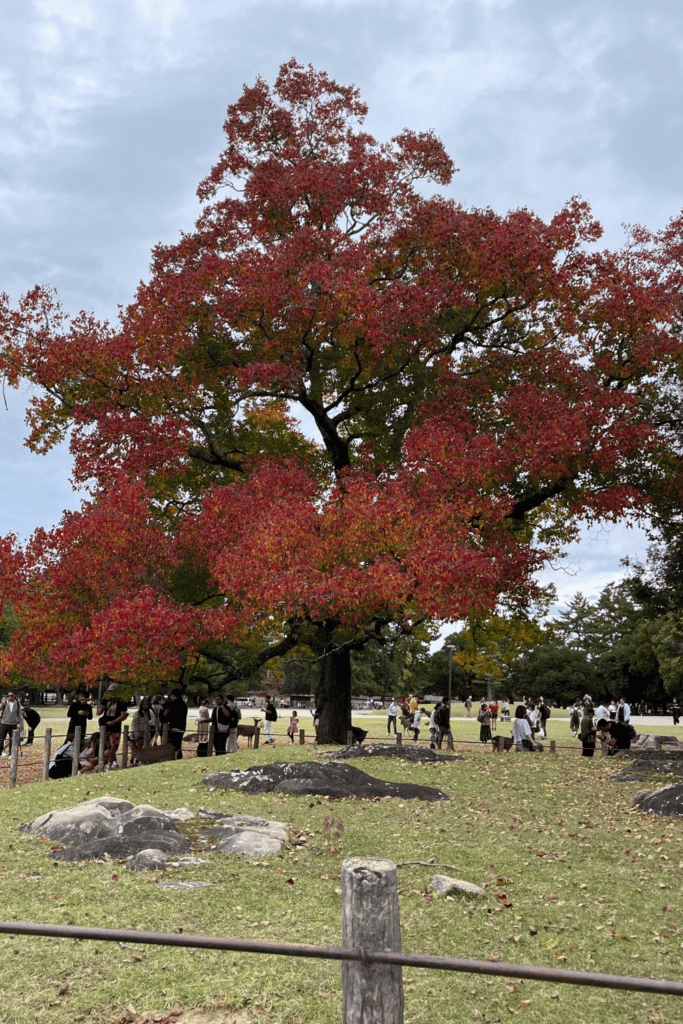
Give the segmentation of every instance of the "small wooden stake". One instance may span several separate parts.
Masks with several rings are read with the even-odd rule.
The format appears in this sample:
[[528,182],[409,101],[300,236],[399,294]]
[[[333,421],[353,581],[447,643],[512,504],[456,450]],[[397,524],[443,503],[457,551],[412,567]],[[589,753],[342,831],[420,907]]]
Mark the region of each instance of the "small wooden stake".
[[20,745],[20,731],[18,726],[11,734],[10,762],[9,781],[9,788],[14,788],[16,785],[18,766],[18,760]]
[[51,757],[51,746],[52,728],[46,728],[44,738],[43,772],[42,777],[43,781],[47,781],[49,777],[49,764]]
[[260,726],[257,725],[255,729],[253,740],[253,749],[259,749],[260,730]]
[[215,727],[213,723],[212,723],[209,728],[208,740],[207,745],[207,756],[212,756],[214,747],[214,735]]
[[129,728],[126,724],[123,728],[123,739],[121,761],[120,769],[124,769],[128,767],[129,739]]
[[305,732],[302,728],[299,733],[299,741],[300,745],[305,745]]
[[76,726],[74,734],[72,763],[71,776],[75,776],[78,774],[79,766],[79,758],[81,747],[81,740],[82,730],[81,726]]
[[99,731],[99,743],[97,773],[104,773],[104,756],[106,740],[106,727],[102,725]]
[[[342,915],[343,947],[396,952],[401,952],[401,940],[396,865],[388,860],[353,856],[342,863]],[[389,965],[365,964],[361,961],[350,961],[342,963],[343,1024],[403,1024],[403,1009],[402,968]]]

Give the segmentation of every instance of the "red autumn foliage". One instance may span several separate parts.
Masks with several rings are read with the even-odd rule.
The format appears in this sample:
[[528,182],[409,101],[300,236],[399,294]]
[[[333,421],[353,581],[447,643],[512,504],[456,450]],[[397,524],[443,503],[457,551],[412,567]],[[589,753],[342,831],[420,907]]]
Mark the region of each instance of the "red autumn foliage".
[[[640,513],[652,497],[681,492],[679,456],[666,417],[681,382],[681,218],[657,236],[637,228],[621,253],[596,250],[600,230],[585,203],[574,198],[548,224],[525,209],[500,215],[417,192],[418,181],[448,184],[454,167],[434,135],[407,131],[381,145],[361,129],[365,108],[356,91],[292,60],[283,66],[273,89],[259,78],[227,112],[225,150],[197,192],[207,205],[193,232],[154,250],[150,277],[114,327],[83,313],[69,322],[49,289],[35,288],[15,309],[2,305],[2,369],[11,384],[26,377],[42,389],[32,404],[30,445],[42,451],[69,431],[77,481],[92,487],[92,500],[50,534],[39,533],[22,552],[6,539],[0,552],[4,588],[22,621],[6,657],[7,668],[71,682],[104,674],[141,681],[176,676],[193,656],[217,658],[229,676],[240,671],[219,647],[222,641],[247,644],[253,666],[303,643],[321,659],[321,738],[344,740],[350,712],[348,650],[373,638],[412,632],[420,623],[489,610],[499,599],[522,606],[535,592],[534,574],[580,520]],[[297,428],[297,414],[305,412],[314,441]]]

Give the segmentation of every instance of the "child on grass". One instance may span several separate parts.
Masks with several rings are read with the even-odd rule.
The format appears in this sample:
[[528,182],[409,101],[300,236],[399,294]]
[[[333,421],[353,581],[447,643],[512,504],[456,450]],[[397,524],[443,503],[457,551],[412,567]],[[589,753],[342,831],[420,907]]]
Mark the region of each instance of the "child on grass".
[[291,715],[287,730],[287,734],[289,737],[291,742],[294,743],[294,736],[299,730],[299,722],[296,710],[294,710]]

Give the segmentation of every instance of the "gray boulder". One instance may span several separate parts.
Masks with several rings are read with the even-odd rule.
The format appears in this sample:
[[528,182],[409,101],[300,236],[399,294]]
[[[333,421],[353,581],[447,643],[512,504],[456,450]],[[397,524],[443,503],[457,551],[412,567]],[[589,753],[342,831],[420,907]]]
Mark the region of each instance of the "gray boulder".
[[146,849],[140,851],[129,859],[126,868],[133,871],[160,870],[165,870],[168,864],[167,858],[164,851],[157,849]]
[[438,789],[417,784],[387,782],[373,777],[346,763],[290,762],[272,762],[268,764],[254,766],[244,771],[222,772],[204,776],[202,783],[208,787],[240,790],[250,793],[274,792],[301,795],[319,795],[337,798],[350,797],[368,798],[388,796],[404,799],[417,799],[433,802],[448,799],[447,795]]
[[45,836],[62,846],[60,850],[51,851],[49,856],[58,861],[100,860],[106,855],[112,858],[129,858],[144,850],[155,850],[171,854],[183,854],[189,852],[189,841],[177,831],[174,819],[167,813],[149,805],[134,805],[129,801],[103,797],[43,815],[28,824],[19,827],[27,834]]
[[217,840],[217,848],[223,852],[248,855],[272,856],[282,854],[288,835],[288,828],[285,823],[244,815],[228,815],[217,812],[199,811],[200,816],[217,819],[220,823],[215,827],[206,830],[197,837],[203,841]]
[[445,894],[455,892],[468,896],[485,896],[486,893],[484,889],[474,884],[445,875],[436,874],[430,884],[430,888],[439,894]]
[[421,762],[444,762],[464,759],[462,755],[446,755],[437,753],[429,748],[416,745],[383,743],[371,743],[363,745],[351,745],[329,755],[332,760],[340,760],[374,757],[393,757],[416,763]]
[[664,816],[683,816],[683,783],[674,783],[655,791],[640,791],[634,797],[634,803],[640,806],[644,811]]

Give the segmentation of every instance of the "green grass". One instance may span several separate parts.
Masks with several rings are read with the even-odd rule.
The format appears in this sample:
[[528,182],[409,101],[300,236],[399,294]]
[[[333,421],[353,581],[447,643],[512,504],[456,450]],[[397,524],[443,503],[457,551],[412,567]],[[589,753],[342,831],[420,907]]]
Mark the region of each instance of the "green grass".
[[[683,823],[678,819],[650,819],[634,807],[631,796],[643,785],[611,780],[618,767],[612,759],[582,759],[571,754],[493,757],[474,745],[465,760],[425,767],[392,760],[365,761],[361,766],[381,778],[434,784],[449,793],[449,802],[327,800],[308,797],[247,796],[203,787],[203,771],[219,769],[220,763],[195,760],[0,791],[0,881],[5,919],[246,937],[321,944],[341,942],[340,868],[346,855],[386,856],[397,862],[435,858],[457,868],[447,872],[485,887],[489,895],[480,901],[428,897],[431,868],[417,866],[398,869],[403,946],[406,951],[615,973],[680,979],[683,956]],[[214,1006],[206,1020],[258,1019],[279,1024],[338,1022],[341,1018],[340,967],[335,963],[153,947],[120,948],[119,944],[0,936],[2,1024],[133,1021],[150,1009],[167,1014],[174,1007]],[[105,794],[169,809],[182,805],[267,815],[305,833],[310,848],[266,861],[203,851],[207,864],[168,872],[170,878],[211,880],[217,888],[190,892],[157,890],[159,875],[127,873],[119,863],[55,864],[45,857],[49,843],[24,837],[16,827],[44,812]],[[679,1021],[683,1004],[680,999],[420,970],[404,971],[406,1022],[457,1020],[502,1021],[518,1011],[523,1017],[555,1024]],[[257,762],[320,756],[318,751],[296,745],[234,754],[230,766],[245,768]],[[326,817],[341,823],[341,842],[326,832]],[[463,729],[478,735],[475,722],[464,722]],[[196,835],[197,821],[186,825],[188,836]]]

